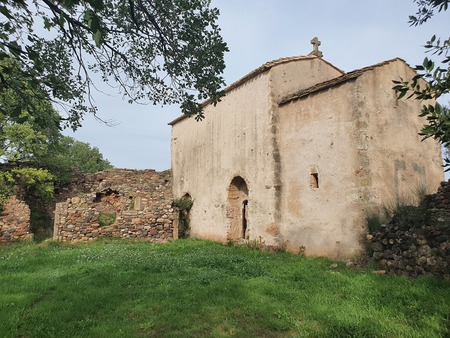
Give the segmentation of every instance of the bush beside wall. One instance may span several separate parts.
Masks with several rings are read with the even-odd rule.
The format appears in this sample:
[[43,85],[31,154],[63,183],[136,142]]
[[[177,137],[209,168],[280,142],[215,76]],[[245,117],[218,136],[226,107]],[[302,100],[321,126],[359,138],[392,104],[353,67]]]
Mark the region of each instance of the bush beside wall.
[[403,207],[401,213],[396,214],[388,224],[382,225],[380,229],[368,235],[368,245],[369,255],[385,270],[390,273],[401,274],[412,276],[427,274],[444,277],[450,280],[450,182],[442,182],[436,194],[428,195],[419,207]]

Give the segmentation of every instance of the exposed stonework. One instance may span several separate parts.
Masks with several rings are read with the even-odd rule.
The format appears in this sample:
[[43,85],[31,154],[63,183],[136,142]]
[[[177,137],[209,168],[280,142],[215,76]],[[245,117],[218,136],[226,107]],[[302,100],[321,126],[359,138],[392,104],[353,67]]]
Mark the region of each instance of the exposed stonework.
[[369,254],[379,263],[382,268],[391,273],[415,276],[422,274],[440,275],[450,279],[450,182],[442,182],[436,194],[429,195],[420,207],[403,207],[402,212],[395,216],[389,224],[383,225],[379,231],[368,236],[369,242]]
[[162,241],[171,238],[177,238],[177,219],[178,211],[172,207],[173,198],[171,188],[171,171],[157,172],[150,170],[141,170],[112,169],[106,171],[80,177],[65,192],[67,198],[66,202],[57,203],[55,213],[54,238],[63,241],[87,241],[108,236],[130,238],[143,238],[155,241]]
[[32,235],[30,232],[30,210],[27,204],[19,199],[15,196],[13,196],[5,203],[3,212],[0,216],[0,242],[4,242],[13,240],[26,239],[32,239]]

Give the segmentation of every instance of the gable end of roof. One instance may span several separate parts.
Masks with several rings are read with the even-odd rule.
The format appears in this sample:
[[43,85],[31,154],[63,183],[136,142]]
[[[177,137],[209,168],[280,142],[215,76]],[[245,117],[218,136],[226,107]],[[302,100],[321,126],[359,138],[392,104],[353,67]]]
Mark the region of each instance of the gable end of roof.
[[317,84],[285,97],[278,102],[279,107],[280,106],[288,103],[305,97],[311,94],[319,92],[339,85],[355,79],[363,74],[376,68],[382,67],[388,64],[396,61],[400,61],[404,63],[409,67],[409,66],[403,59],[397,58],[389,60],[370,66],[355,70],[351,72],[342,75],[336,78]]
[[[239,87],[248,81],[257,76],[265,72],[278,65],[284,64],[286,63],[304,60],[320,59],[323,62],[335,69],[342,74],[345,74],[345,72],[331,64],[331,63],[325,60],[314,55],[308,55],[306,56],[297,56],[281,58],[279,59],[264,63],[264,64],[228,86],[222,91],[226,94]],[[182,115],[167,124],[172,126],[188,117],[187,115]],[[201,106],[204,107],[212,103],[212,99],[208,99],[202,103]]]

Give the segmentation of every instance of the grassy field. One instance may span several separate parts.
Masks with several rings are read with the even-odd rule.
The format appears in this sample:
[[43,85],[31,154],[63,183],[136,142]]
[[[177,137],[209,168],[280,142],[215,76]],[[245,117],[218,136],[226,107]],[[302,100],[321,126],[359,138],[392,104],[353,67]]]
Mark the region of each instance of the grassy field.
[[193,240],[181,240],[167,245],[156,245],[140,241],[116,240],[74,245],[51,242],[0,246],[0,337],[446,337],[450,336],[450,283],[430,278],[409,279],[401,277],[373,275],[370,270],[358,270],[345,267],[343,263],[335,270],[329,268],[332,262],[325,259],[314,259],[283,253],[270,253],[224,246],[220,244]]

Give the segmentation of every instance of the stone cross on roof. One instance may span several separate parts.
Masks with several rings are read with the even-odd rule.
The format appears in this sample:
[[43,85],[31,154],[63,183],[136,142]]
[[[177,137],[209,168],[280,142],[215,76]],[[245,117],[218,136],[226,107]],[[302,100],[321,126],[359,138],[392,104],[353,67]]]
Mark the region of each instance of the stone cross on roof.
[[323,54],[319,49],[319,45],[320,47],[321,43],[317,37],[315,37],[310,41],[313,46],[313,51],[308,55],[314,55],[318,57],[322,57],[323,55]]

